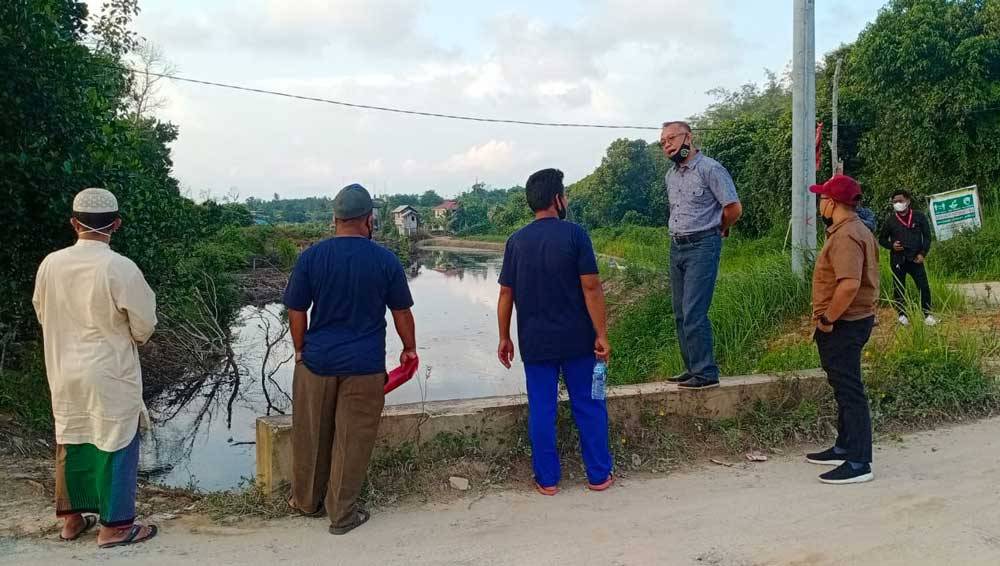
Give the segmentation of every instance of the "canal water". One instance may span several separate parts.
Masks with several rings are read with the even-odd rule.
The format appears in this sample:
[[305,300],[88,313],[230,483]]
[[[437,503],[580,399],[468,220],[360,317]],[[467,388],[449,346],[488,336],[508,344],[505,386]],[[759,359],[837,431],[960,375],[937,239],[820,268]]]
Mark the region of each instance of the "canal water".
[[[180,395],[175,391],[164,391],[164,402],[150,402],[154,425],[144,444],[141,469],[148,480],[172,486],[217,490],[235,487],[253,475],[255,455],[255,422],[258,415],[289,413],[293,362],[289,361],[292,351],[283,305],[272,304],[264,307],[244,307],[232,332],[235,370],[221,372],[217,378],[208,380],[195,391]],[[433,250],[425,251],[408,277],[414,301],[420,369],[412,380],[386,396],[387,405],[426,401],[516,394],[525,393],[523,369],[518,359],[510,371],[500,365],[496,357],[497,337],[496,306],[501,255],[491,252]],[[387,314],[387,367],[396,367],[401,346]]]

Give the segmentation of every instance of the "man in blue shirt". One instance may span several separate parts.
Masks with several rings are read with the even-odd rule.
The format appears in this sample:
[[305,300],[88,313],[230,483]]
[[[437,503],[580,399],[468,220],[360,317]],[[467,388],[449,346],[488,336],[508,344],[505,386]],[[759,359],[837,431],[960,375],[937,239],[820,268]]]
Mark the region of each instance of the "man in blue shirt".
[[613,484],[612,459],[608,444],[608,419],[603,390],[593,399],[592,380],[597,359],[606,361],[611,353],[607,337],[604,295],[590,237],[582,227],[564,220],[567,208],[562,171],[547,168],[530,175],[525,188],[527,202],[535,214],[535,221],[519,230],[508,239],[499,281],[501,287],[498,304],[500,341],[497,356],[508,370],[515,354],[510,332],[512,310],[516,306],[520,349],[525,368],[529,411],[529,435],[532,447],[532,460],[537,491],[545,495],[556,495],[561,474],[556,442],[556,424],[559,374],[563,376],[569,394],[573,416],[579,431],[581,448],[590,490],[601,491]]
[[386,307],[390,310],[404,349],[400,357],[401,365],[417,357],[411,295],[402,265],[392,253],[371,241],[373,230],[372,198],[362,186],[355,184],[343,188],[334,200],[335,236],[309,247],[297,260],[284,295],[295,352],[295,368],[293,380],[293,458],[291,506],[303,514],[317,516],[326,511],[331,522],[330,533],[342,535],[367,521],[370,513],[356,505],[375,442],[384,402],[383,388],[386,381]]
[[665,181],[669,200],[670,264],[670,281],[677,338],[685,368],[683,374],[667,379],[685,389],[703,389],[719,386],[719,369],[714,358],[712,329],[708,314],[717,278],[721,252],[721,240],[743,212],[731,176],[721,164],[692,147],[692,129],[684,122],[666,122],[661,133],[661,144],[666,157],[673,162]]

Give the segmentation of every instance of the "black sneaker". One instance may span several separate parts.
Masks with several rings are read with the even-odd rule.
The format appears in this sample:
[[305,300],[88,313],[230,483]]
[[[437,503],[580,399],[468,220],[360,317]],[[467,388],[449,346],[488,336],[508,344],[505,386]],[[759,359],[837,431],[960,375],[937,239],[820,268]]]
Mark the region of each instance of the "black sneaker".
[[698,390],[709,389],[719,387],[720,384],[718,379],[713,380],[700,376],[692,376],[691,378],[685,381],[678,383],[678,387],[682,389],[687,389]]
[[870,464],[864,464],[860,469],[854,469],[849,462],[845,462],[836,468],[819,476],[819,480],[824,483],[831,484],[846,484],[863,483],[873,480],[874,476]]
[[666,381],[672,383],[678,383],[686,381],[692,377],[694,377],[686,371],[678,375],[667,378]]
[[833,448],[832,448],[819,452],[806,454],[806,458],[809,463],[821,465],[839,466],[844,463],[844,455],[836,453]]

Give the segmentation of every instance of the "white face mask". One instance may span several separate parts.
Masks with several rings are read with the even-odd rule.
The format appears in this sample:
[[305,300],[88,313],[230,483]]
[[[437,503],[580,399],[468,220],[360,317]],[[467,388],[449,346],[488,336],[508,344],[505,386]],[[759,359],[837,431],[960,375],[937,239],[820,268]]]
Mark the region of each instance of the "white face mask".
[[114,221],[106,225],[99,228],[93,228],[89,226],[78,220],[77,219],[77,223],[81,226],[88,229],[77,233],[80,235],[88,233],[97,233],[107,237],[111,237],[112,230],[104,231],[112,227],[115,223]]
[[904,202],[896,202],[892,204],[895,211],[900,213],[904,212],[908,209],[909,205],[908,203]]

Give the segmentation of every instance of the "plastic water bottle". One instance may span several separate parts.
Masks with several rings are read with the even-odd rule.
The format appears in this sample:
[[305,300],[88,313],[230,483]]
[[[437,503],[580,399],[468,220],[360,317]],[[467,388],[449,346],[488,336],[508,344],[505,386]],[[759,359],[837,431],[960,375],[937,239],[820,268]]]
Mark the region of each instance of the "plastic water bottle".
[[607,366],[605,362],[599,359],[595,364],[592,377],[592,399],[597,400],[605,400],[606,396],[606,384]]

